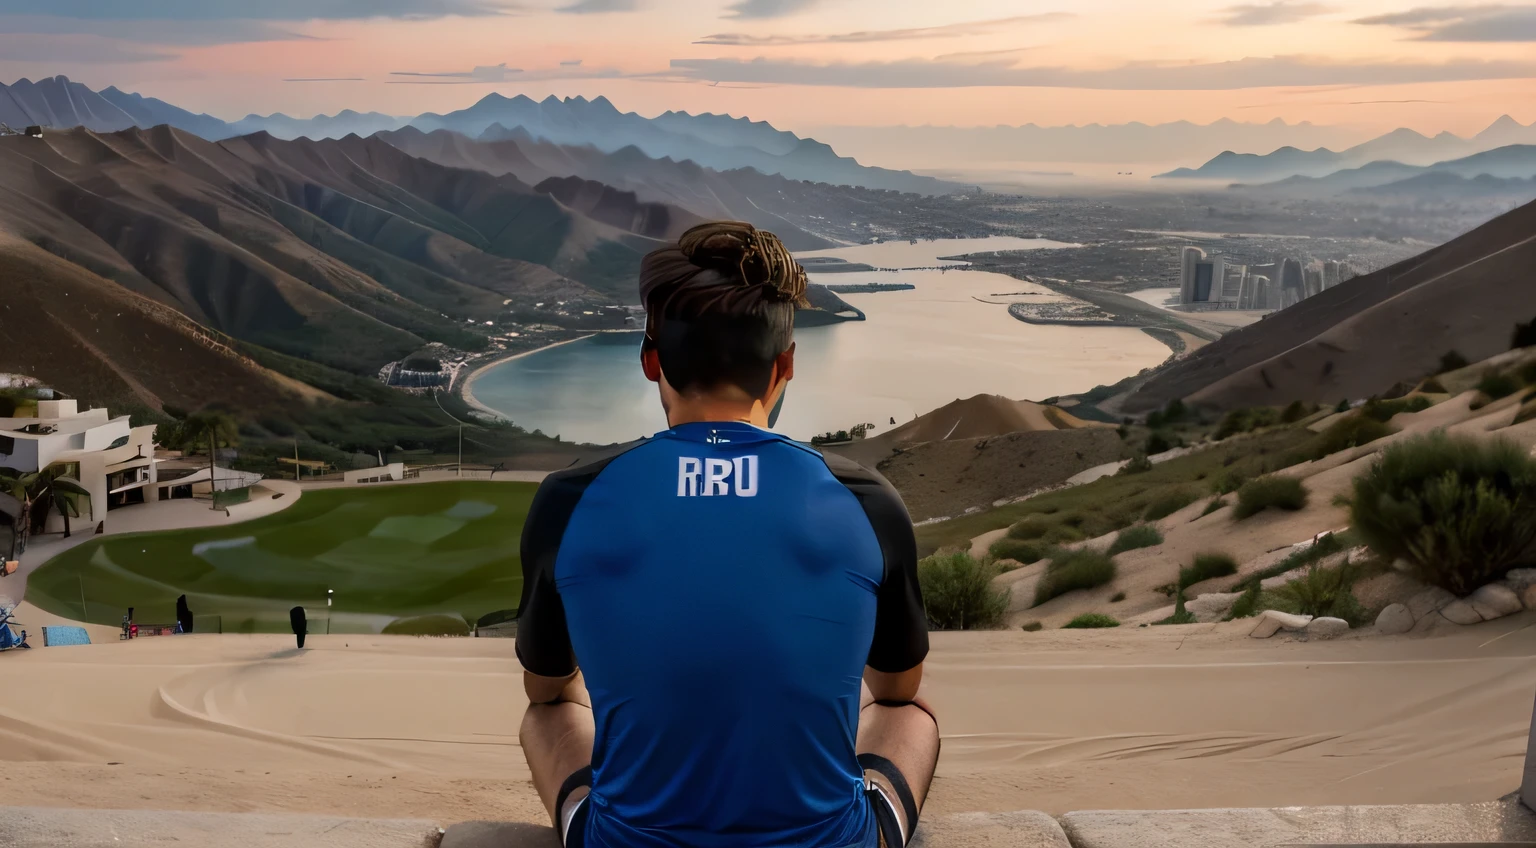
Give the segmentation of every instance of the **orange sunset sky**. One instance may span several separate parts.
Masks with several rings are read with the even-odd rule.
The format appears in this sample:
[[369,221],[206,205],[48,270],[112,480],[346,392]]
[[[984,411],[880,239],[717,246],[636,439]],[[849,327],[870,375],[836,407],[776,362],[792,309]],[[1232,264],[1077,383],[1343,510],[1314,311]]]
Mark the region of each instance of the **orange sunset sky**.
[[0,81],[64,74],[95,88],[115,85],[226,119],[279,111],[300,117],[347,108],[404,115],[464,108],[490,91],[533,96],[606,95],[621,108],[649,115],[672,109],[743,114],[805,133],[827,125],[996,125],[1286,119],[1357,127],[1362,133],[1406,126],[1425,132],[1473,133],[1506,112],[1525,123],[1536,121],[1536,6],[1479,2],[1417,6],[1397,0],[1264,0],[1236,3],[1220,0],[525,0],[0,0]]

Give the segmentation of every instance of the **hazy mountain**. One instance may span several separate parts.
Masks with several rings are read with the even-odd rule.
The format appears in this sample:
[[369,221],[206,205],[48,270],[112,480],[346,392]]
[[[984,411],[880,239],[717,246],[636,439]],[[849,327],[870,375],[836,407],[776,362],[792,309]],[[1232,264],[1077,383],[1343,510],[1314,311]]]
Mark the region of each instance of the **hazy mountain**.
[[1345,193],[1350,196],[1406,199],[1412,198],[1444,200],[1505,199],[1521,202],[1528,202],[1536,198],[1536,177],[1526,179],[1493,177],[1485,174],[1470,178],[1450,173],[1425,173],[1416,176],[1382,185],[1375,185],[1351,189]]
[[509,130],[493,124],[478,141],[444,129],[425,134],[413,126],[378,136],[408,153],[449,166],[476,169],[499,175],[508,173],[532,185],[553,178],[577,177],[634,193],[639,201],[672,204],[702,218],[743,220],[777,233],[792,250],[816,250],[833,246],[833,242],[808,232],[783,216],[825,206],[808,200],[809,186],[783,178],[743,170],[721,172],[699,166],[695,162],[650,157],[633,145],[607,154],[593,146],[566,146],[535,138],[524,128]]
[[221,135],[208,137],[218,139],[260,132],[266,132],[277,138],[290,140],[305,137],[313,139],[340,138],[348,135],[369,136],[382,131],[394,130],[406,125],[409,119],[391,116],[376,112],[362,113],[351,110],[344,110],[334,115],[320,115],[306,119],[293,118],[281,113],[266,116],[250,115],[226,127]]
[[777,129],[767,122],[710,113],[695,115],[679,111],[669,111],[652,120],[654,124],[670,131],[686,134],[725,147],[753,147],[775,155],[784,155],[793,151],[801,139],[795,133]]
[[1208,179],[1252,183],[1270,182],[1293,176],[1322,177],[1340,170],[1388,160],[1408,165],[1427,165],[1515,144],[1536,144],[1536,122],[1523,126],[1506,114],[1472,138],[1466,139],[1445,132],[1430,138],[1409,129],[1399,129],[1380,137],[1338,152],[1325,148],[1307,151],[1286,146],[1264,155],[1223,152],[1198,168],[1181,168],[1158,176],[1162,178]]
[[1306,123],[1290,124],[1278,119],[1260,124],[1221,119],[1206,126],[1184,121],[1153,125],[1136,122],[1127,124],[1043,127],[1032,124],[1021,126],[968,127],[933,126],[817,127],[814,134],[820,139],[841,148],[858,150],[864,156],[914,167],[951,168],[960,162],[983,163],[1166,163],[1194,157],[1209,158],[1224,150],[1272,150],[1285,145],[1306,148],[1344,146],[1359,137],[1349,130]]
[[1464,181],[1485,177],[1495,180],[1523,180],[1536,176],[1536,145],[1511,145],[1465,157],[1424,166],[1411,166],[1392,161],[1378,161],[1356,168],[1341,170],[1323,177],[1294,176],[1272,183],[1245,187],[1260,191],[1294,194],[1298,196],[1317,196],[1362,190],[1390,184],[1398,186],[1396,193],[1403,194],[1417,188],[1432,197],[1433,186],[1460,185],[1462,191],[1472,187],[1454,182],[1415,178],[1433,176],[1454,177]]
[[18,131],[29,125],[65,128],[79,126],[98,131],[108,132],[136,126],[134,118],[111,101],[81,84],[73,82],[62,76],[34,81],[24,78],[9,86],[0,83],[0,120]]
[[196,114],[154,98],[148,98],[136,93],[126,93],[113,86],[100,91],[100,96],[120,109],[132,119],[132,125],[143,129],[161,125],[168,125],[208,139],[218,139],[231,135],[230,124],[207,114]]
[[1159,371],[1127,400],[1128,412],[1149,411],[1177,397],[1194,404],[1223,408],[1284,405],[1295,400],[1329,404],[1376,395],[1399,382],[1412,383],[1434,371],[1443,353],[1454,349],[1475,362],[1506,350],[1516,324],[1536,317],[1536,287],[1525,283],[1536,260],[1536,204],[1524,205],[1448,243],[1386,269],[1348,281],[1230,334]]

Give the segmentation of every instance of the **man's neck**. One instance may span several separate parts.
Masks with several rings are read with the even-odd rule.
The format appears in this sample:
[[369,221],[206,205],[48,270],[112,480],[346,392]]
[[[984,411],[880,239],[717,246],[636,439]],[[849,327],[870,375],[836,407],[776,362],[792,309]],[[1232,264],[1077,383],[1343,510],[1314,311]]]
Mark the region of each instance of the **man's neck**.
[[740,422],[766,429],[768,425],[768,412],[760,400],[745,400],[733,398],[713,398],[689,397],[680,399],[667,411],[669,426],[674,427],[695,423]]

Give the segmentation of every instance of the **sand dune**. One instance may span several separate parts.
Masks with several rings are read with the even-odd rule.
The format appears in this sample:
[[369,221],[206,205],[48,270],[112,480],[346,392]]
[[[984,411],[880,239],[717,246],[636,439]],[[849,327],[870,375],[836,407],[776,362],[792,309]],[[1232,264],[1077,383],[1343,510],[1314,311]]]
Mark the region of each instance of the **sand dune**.
[[[1536,683],[1536,616],[1527,615],[1430,639],[1385,639],[1328,644],[1254,643],[1234,624],[1096,632],[936,634],[926,685],[943,718],[944,751],[930,809],[940,813],[965,810],[1144,808],[1490,800],[1516,787]],[[10,804],[291,812],[535,820],[541,816],[515,736],[524,702],[510,640],[316,637],[302,655],[276,636],[188,636],[0,655],[0,763]]]

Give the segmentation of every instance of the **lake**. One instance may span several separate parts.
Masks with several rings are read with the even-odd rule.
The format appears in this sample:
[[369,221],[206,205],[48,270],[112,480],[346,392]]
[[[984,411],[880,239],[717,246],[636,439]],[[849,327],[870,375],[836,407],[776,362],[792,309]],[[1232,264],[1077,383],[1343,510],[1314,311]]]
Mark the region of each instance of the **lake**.
[[[806,253],[802,257],[828,256],[885,268],[927,268],[916,270],[813,274],[812,281],[824,284],[909,283],[911,290],[841,295],[868,316],[866,321],[796,330],[797,367],[777,429],[798,440],[868,422],[877,434],[956,399],[986,393],[1038,400],[1116,382],[1166,359],[1169,349],[1135,328],[1032,325],[1011,318],[1006,307],[1014,301],[1047,302],[1061,297],[1048,289],[1001,274],[971,270],[938,257],[975,253],[1073,247],[1048,240],[998,237],[863,245]],[[472,378],[473,398],[524,427],[575,442],[608,443],[627,441],[667,428],[654,385],[644,379],[639,366],[640,333],[609,333],[535,352],[491,366]]]

